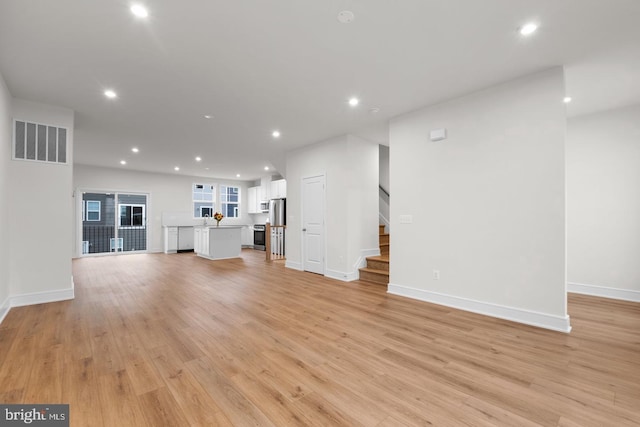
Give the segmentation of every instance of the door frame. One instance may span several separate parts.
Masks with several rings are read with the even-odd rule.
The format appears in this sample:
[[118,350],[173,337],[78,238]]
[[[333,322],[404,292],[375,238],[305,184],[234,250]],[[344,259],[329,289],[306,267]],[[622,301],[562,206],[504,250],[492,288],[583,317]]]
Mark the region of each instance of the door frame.
[[[149,226],[149,221],[151,209],[151,193],[147,191],[119,190],[109,189],[103,189],[92,187],[77,187],[74,192],[75,204],[74,212],[76,236],[75,241],[74,258],[106,256],[128,254],[150,253],[150,244],[153,232]],[[83,202],[82,193],[109,193],[117,195],[121,194],[146,195],[146,210],[145,214],[146,224],[146,250],[140,250],[124,252],[113,252],[90,254],[82,254],[83,222],[82,216]]]
[[327,202],[326,194],[327,180],[325,171],[320,173],[306,176],[302,176],[300,180],[300,221],[301,226],[300,231],[301,265],[301,270],[305,272],[305,236],[302,230],[304,227],[304,199],[303,195],[304,189],[304,181],[307,179],[322,177],[323,183],[323,189],[322,193],[323,203],[323,213],[322,211],[323,219],[322,229],[323,235],[323,262],[322,275],[326,277],[327,265],[327,257],[328,253],[327,244],[326,222],[327,214]]

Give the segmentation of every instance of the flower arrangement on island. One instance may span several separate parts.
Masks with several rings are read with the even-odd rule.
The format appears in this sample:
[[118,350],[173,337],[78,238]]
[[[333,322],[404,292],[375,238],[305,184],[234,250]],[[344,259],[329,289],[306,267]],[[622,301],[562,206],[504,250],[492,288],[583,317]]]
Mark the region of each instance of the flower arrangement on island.
[[216,226],[217,225],[218,227],[220,222],[224,217],[224,215],[220,212],[215,212],[213,216],[213,217],[217,222]]

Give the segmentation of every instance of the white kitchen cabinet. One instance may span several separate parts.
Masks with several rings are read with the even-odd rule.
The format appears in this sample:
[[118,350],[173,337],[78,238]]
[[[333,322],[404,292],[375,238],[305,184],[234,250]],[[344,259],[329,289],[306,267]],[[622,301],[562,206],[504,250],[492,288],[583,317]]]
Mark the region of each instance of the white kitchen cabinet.
[[197,246],[196,254],[201,257],[214,260],[240,257],[241,251],[241,232],[242,226],[196,226],[194,234],[196,248]]
[[176,253],[178,249],[178,227],[164,227],[164,253]]
[[277,180],[271,182],[270,189],[270,199],[286,198],[286,179],[281,179]]
[[202,246],[202,227],[194,227],[194,252],[197,253],[202,252],[201,248]]
[[241,241],[242,247],[247,247],[252,248],[253,246],[254,239],[253,238],[253,230],[252,226],[247,225],[242,228],[241,233]]
[[259,194],[259,201],[261,202],[265,202],[270,200],[271,199],[270,192],[270,188],[271,178],[270,176],[266,176],[261,178],[261,182]]
[[248,205],[248,213],[260,213],[260,201],[259,197],[260,187],[249,187],[248,190],[248,197],[247,201]]

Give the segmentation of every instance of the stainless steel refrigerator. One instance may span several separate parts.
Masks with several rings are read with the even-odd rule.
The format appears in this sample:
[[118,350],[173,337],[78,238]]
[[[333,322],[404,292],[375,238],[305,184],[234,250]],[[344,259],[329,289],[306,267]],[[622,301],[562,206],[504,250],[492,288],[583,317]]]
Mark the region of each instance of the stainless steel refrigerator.
[[271,199],[269,207],[269,221],[272,226],[279,226],[286,225],[286,199]]

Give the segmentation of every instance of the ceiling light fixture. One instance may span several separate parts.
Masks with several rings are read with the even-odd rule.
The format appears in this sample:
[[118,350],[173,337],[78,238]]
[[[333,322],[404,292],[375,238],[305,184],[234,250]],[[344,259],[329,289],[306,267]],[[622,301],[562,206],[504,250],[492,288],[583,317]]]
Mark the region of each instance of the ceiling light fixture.
[[174,166],[174,171],[179,171],[180,169],[177,165],[175,168]]
[[104,91],[104,94],[107,98],[112,99],[116,98],[117,96],[116,92],[114,90],[108,89]]
[[121,160],[120,163],[122,165],[126,165],[127,162],[125,160]]
[[570,103],[572,100],[573,99],[569,96],[565,96],[563,99],[563,102],[566,104]]
[[538,24],[532,22],[524,25],[525,26],[520,27],[519,32],[522,36],[528,36],[533,34],[538,28]]
[[239,178],[240,178],[241,175],[240,174],[236,174],[236,177]]
[[208,115],[204,115],[204,118],[206,119],[210,119],[214,116],[210,115],[206,114]]
[[131,13],[134,15],[139,18],[147,18],[149,14],[147,8],[140,4],[133,4],[130,8]]
[[344,10],[340,12],[339,13],[337,17],[338,21],[343,24],[348,24],[354,21],[355,17],[354,13],[348,10]]
[[272,133],[272,136],[275,138],[279,138],[281,135],[279,131],[278,130],[274,130]]
[[269,169],[268,165],[267,167],[266,165],[264,168],[265,171],[268,171]]
[[360,101],[359,100],[359,99],[355,97],[351,97],[348,102],[351,107],[354,107],[358,105]]
[[199,162],[203,159],[199,156],[196,156],[195,159],[196,162]]
[[134,147],[130,150],[134,153],[138,153],[139,151],[140,150],[136,147]]

